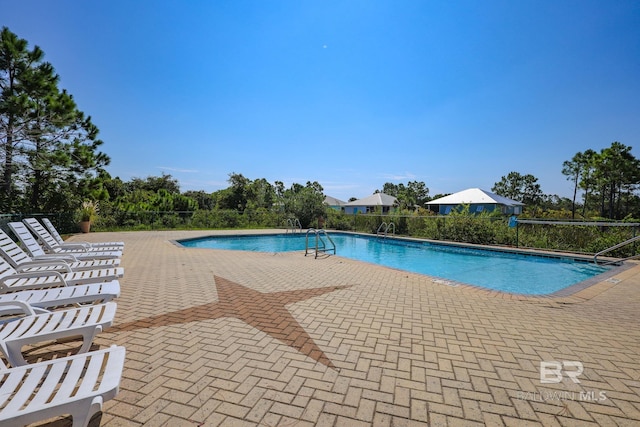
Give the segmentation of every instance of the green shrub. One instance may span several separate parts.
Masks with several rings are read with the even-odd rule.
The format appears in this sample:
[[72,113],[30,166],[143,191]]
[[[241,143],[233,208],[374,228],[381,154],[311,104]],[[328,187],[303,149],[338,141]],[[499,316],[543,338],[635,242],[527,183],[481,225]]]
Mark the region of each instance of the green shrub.
[[337,230],[348,231],[353,229],[353,215],[348,215],[343,212],[338,211],[334,209],[329,208],[326,212],[326,220],[325,227],[329,229],[333,229]]
[[474,214],[469,212],[469,206],[467,205],[456,211],[452,211],[446,218],[443,229],[439,230],[443,239],[460,242],[479,244],[496,244],[495,234],[491,220],[498,217],[493,214],[486,213]]

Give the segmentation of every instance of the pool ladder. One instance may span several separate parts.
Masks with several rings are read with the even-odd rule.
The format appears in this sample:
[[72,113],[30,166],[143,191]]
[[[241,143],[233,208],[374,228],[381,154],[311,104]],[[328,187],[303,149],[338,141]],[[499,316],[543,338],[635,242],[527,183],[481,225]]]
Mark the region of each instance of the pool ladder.
[[301,233],[302,231],[302,227],[300,222],[299,219],[295,218],[296,219],[287,219],[287,232],[288,234],[290,230],[293,233],[297,233],[295,232]]
[[[336,247],[333,241],[324,229],[309,228],[306,233],[305,256],[311,252],[315,252],[315,258],[317,259],[319,253],[326,253],[332,250],[334,255],[336,254]],[[315,246],[309,246],[309,240],[310,234],[314,234]]]
[[395,225],[392,221],[387,224],[386,222],[382,222],[378,228],[376,233],[379,238],[382,234],[386,239],[390,229],[392,235],[395,235]]

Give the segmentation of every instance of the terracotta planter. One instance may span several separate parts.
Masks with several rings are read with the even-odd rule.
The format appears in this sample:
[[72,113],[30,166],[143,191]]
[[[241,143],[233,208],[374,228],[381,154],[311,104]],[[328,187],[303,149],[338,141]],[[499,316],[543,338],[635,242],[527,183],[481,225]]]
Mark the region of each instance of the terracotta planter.
[[82,232],[83,233],[88,233],[90,232],[90,228],[91,222],[89,221],[80,221],[79,225]]

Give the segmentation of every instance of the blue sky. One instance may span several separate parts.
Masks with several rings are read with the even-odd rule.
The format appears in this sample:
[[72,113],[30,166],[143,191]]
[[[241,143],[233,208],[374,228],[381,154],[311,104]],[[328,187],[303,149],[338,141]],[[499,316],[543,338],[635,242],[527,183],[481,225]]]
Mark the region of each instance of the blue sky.
[[441,1],[419,0],[281,1],[69,1],[2,1],[0,23],[33,45],[39,45],[60,76],[62,84],[99,128],[104,152],[111,157],[110,174],[124,180],[169,174],[178,179],[182,190],[214,191],[227,187],[230,173],[286,183],[318,181],[326,194],[343,200],[368,196],[388,182],[424,181],[432,195],[477,187],[488,190],[510,171],[535,175],[544,193],[571,196],[572,186],[561,173],[562,162],[589,148],[598,151],[616,141],[632,147],[635,157],[640,155],[640,1],[561,1],[531,0]]

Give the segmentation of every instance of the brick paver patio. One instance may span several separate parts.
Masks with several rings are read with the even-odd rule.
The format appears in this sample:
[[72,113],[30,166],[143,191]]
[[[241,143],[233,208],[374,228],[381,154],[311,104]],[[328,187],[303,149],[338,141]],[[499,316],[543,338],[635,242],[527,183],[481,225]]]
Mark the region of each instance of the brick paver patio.
[[[102,426],[461,426],[490,425],[525,426],[640,425],[640,266],[636,266],[573,295],[564,297],[524,298],[462,286],[451,286],[431,278],[332,256],[318,259],[297,253],[251,253],[178,247],[171,240],[220,233],[203,231],[94,233],[73,238],[97,241],[122,240],[126,242],[122,265],[125,269],[115,326],[99,335],[96,345],[120,344],[127,347],[127,360],[119,396],[105,404]],[[575,384],[569,376],[579,368],[568,364],[561,383],[540,383],[540,366],[542,361],[580,361],[584,369]]]

